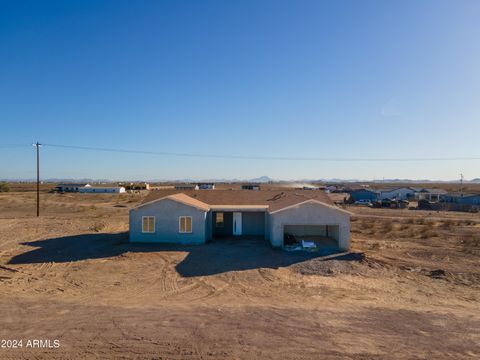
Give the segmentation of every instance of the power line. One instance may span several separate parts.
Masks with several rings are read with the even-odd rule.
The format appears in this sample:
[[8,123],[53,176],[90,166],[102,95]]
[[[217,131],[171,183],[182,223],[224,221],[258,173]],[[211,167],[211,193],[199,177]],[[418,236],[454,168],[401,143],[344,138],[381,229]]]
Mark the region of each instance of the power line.
[[235,159],[248,160],[269,160],[292,161],[328,161],[351,162],[401,162],[434,161],[465,161],[480,160],[480,157],[435,157],[413,158],[383,158],[329,157],[295,157],[273,156],[260,156],[211,154],[191,153],[167,152],[148,151],[127,149],[80,146],[71,145],[51,144],[43,144],[43,146],[59,148],[64,148],[80,150],[123,153],[154,155],[162,156],[183,157],[208,158]]

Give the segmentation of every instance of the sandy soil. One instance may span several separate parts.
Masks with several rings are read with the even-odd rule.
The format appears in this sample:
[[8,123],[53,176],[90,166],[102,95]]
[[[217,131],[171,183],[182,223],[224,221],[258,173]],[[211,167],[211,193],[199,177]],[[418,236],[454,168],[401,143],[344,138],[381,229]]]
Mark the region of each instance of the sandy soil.
[[[128,208],[138,203],[141,196],[125,195],[70,195],[42,194],[42,217],[34,218],[34,193],[0,193],[0,339],[23,339],[24,348],[19,349],[0,348],[0,359],[43,358],[274,359],[422,359],[461,358],[472,359],[480,357],[480,218],[478,214],[434,213],[400,210],[355,208],[352,224],[352,250],[348,253],[319,258],[313,253],[285,252],[271,249],[267,243],[258,239],[216,241],[203,246],[132,245],[127,242]],[[28,339],[59,339],[60,347],[51,349],[25,348]]]

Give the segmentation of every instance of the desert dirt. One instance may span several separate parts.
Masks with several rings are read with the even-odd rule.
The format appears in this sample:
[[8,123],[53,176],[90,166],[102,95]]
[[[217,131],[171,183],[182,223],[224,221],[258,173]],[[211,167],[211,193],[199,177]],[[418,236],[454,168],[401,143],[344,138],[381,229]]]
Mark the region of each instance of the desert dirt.
[[42,217],[35,218],[34,194],[29,192],[0,193],[0,339],[23,340],[39,339],[60,340],[60,348],[0,348],[0,359],[156,358],[162,359],[475,359],[480,357],[480,215],[348,207],[353,213],[350,252],[321,258],[314,253],[287,252],[273,249],[261,239],[229,239],[198,246],[128,244],[128,209],[141,201],[141,195],[42,194]]

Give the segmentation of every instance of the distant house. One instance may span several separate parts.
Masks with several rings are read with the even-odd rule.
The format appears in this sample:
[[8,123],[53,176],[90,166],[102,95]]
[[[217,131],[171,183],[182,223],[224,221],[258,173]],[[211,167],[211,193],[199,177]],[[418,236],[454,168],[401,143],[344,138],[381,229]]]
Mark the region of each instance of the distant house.
[[452,203],[466,205],[470,205],[475,207],[480,206],[480,194],[466,194],[462,196],[463,195],[457,194],[448,194],[441,197],[441,201],[447,203]]
[[196,184],[177,184],[176,186],[175,184],[175,189],[178,190],[199,190],[199,186]]
[[442,196],[447,195],[447,191],[442,189],[426,188],[412,188],[416,191],[415,192],[414,196],[416,201],[423,200],[427,200],[431,202],[438,202],[441,200]]
[[376,191],[369,189],[363,188],[359,188],[361,189],[353,189],[349,190],[350,198],[350,202],[352,202],[364,200],[368,200],[372,202],[374,202],[378,200],[379,195]]
[[317,186],[310,185],[306,185],[301,188],[303,190],[317,190],[321,189]]
[[198,183],[197,185],[199,190],[214,190],[215,188],[215,184],[213,183]]
[[91,187],[91,185],[87,183],[62,183],[64,184],[60,184],[55,188],[57,191],[64,192],[80,192],[78,191],[82,188],[86,188]]
[[125,193],[126,189],[122,186],[91,186],[87,187],[79,188],[78,192],[81,193],[99,193],[97,194],[106,193]]
[[377,190],[378,194],[379,194],[378,199],[381,200],[387,199],[394,200],[410,200],[414,198],[415,194],[415,190],[409,187],[402,187],[398,188],[385,188]]
[[334,244],[335,248],[345,250],[349,248],[350,213],[336,206],[324,192],[300,191],[276,191],[272,190],[252,191],[233,190],[195,191],[161,190],[163,191],[151,191],[142,204],[130,211],[130,242],[152,242],[190,244],[200,244],[220,238],[259,237],[269,241],[273,247],[284,247],[291,237],[306,239],[316,238],[329,244]]
[[131,183],[125,186],[126,190],[148,190],[150,189],[150,185],[149,184],[145,182],[146,183]]
[[261,189],[260,185],[256,184],[245,184],[241,186],[241,189],[244,190],[255,190],[257,191]]

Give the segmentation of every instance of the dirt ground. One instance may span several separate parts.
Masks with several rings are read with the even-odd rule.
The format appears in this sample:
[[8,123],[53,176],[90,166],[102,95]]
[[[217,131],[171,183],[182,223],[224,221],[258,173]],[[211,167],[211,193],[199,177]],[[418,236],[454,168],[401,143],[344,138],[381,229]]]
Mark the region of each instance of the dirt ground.
[[[273,249],[262,239],[234,239],[212,242],[203,246],[135,245],[127,243],[128,209],[141,201],[141,195],[42,194],[42,217],[35,218],[34,193],[13,192],[0,194],[0,340],[23,340],[23,348],[0,348],[0,359],[60,358],[235,359],[472,359],[480,357],[480,215],[348,207],[352,212],[351,252],[320,257],[312,253],[288,252]],[[59,348],[25,348],[27,341],[32,339],[59,340]]]

